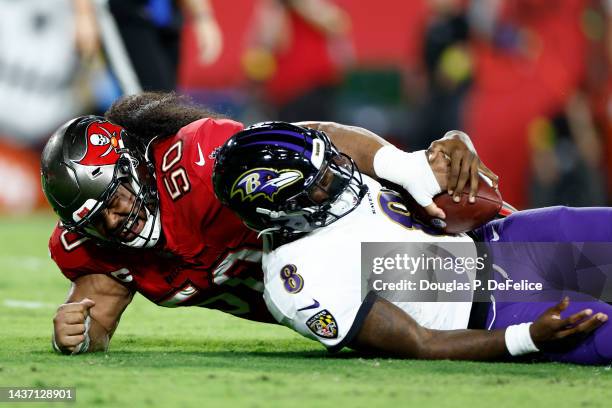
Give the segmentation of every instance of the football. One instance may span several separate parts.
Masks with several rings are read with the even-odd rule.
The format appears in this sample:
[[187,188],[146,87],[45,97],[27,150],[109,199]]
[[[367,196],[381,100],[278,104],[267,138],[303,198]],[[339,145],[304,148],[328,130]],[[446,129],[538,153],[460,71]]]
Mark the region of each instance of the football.
[[415,218],[420,222],[426,225],[434,227],[443,232],[453,234],[467,232],[476,228],[495,218],[502,208],[503,202],[500,192],[496,189],[492,187],[490,180],[481,175],[479,184],[474,203],[469,203],[469,186],[467,186],[462,193],[460,202],[456,203],[453,201],[453,197],[446,192],[441,193],[434,197],[435,204],[445,212],[446,216],[445,220],[433,217],[427,214],[423,207],[419,206],[410,196],[410,208]]

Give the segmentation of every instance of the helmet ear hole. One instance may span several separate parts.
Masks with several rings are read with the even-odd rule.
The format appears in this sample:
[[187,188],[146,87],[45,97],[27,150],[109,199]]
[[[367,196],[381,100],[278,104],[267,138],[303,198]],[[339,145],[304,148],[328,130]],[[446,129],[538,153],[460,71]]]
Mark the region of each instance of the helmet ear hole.
[[132,177],[132,171],[131,171],[129,163],[127,163],[124,159],[123,161],[119,161],[116,167],[116,176],[115,176],[117,180],[124,180],[130,178],[131,175]]

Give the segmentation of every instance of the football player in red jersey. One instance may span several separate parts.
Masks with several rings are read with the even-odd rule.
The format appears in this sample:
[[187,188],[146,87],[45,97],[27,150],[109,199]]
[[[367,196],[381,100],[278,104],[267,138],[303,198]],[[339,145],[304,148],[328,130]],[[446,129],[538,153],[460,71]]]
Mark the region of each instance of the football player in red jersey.
[[[211,177],[217,149],[235,133],[243,129],[242,124],[211,113],[174,94],[144,93],[121,98],[110,108],[105,117],[87,116],[71,120],[58,129],[48,141],[41,158],[43,191],[61,221],[52,233],[49,245],[51,255],[63,274],[73,282],[67,300],[58,308],[54,321],[53,345],[55,350],[67,354],[106,350],[122,314],[136,291],[161,307],[198,306],[218,309],[246,319],[273,322],[262,298],[261,241],[232,212],[221,205],[214,196]],[[433,174],[424,153],[403,153],[366,129],[325,122],[302,122],[301,125],[325,131],[338,148],[350,155],[364,172],[402,185],[432,214],[443,216],[430,198],[439,191],[441,173]],[[469,144],[463,143],[460,133],[433,143],[432,150],[440,151],[451,158],[452,171],[448,181],[449,191],[462,191],[467,183],[476,192],[479,169],[496,178],[480,161]],[[375,174],[373,164],[376,154],[377,160],[390,163],[384,174]]]

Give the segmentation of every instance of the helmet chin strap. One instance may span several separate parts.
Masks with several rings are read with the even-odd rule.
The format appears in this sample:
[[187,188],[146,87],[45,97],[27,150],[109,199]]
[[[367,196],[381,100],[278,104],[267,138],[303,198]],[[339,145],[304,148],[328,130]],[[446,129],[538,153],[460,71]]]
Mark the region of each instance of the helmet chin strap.
[[342,192],[340,196],[330,205],[328,212],[334,216],[339,217],[343,215],[350,209],[352,209],[358,202],[359,198],[358,194],[352,189],[348,188]]
[[366,185],[360,184],[356,178],[352,178],[350,183],[335,201],[330,204],[330,208],[328,210],[329,215],[326,224],[332,219],[335,220],[348,214],[356,208],[364,196],[368,189]]
[[[160,209],[157,207],[154,215],[145,204],[144,207],[147,219],[142,231],[131,241],[122,243],[133,248],[151,248],[157,244],[161,235],[161,228]],[[130,184],[134,192],[138,191],[144,187],[140,183],[145,182],[140,180],[139,180],[134,161],[130,155],[124,153],[129,160],[129,171],[131,175]]]
[[147,216],[147,220],[140,234],[131,241],[123,243],[126,245],[135,248],[151,248],[157,244],[161,235],[161,225],[159,207],[154,215],[145,207],[145,209]]

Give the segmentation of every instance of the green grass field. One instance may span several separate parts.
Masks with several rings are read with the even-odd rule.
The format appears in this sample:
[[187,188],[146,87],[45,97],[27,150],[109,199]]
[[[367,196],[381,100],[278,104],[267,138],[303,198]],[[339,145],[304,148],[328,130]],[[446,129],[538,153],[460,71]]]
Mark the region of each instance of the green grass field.
[[[440,407],[612,407],[612,370],[608,367],[585,367],[557,364],[519,364],[405,361],[390,359],[364,359],[349,351],[331,356],[318,344],[307,340],[285,328],[245,321],[216,312],[198,308],[162,309],[137,296],[126,312],[116,333],[109,353],[66,357],[54,354],[50,349],[51,321],[56,307],[65,297],[69,284],[49,258],[46,243],[54,222],[50,214],[26,218],[0,218],[0,386],[38,387],[75,386],[77,395],[77,404],[53,403],[52,406],[171,407],[212,407],[229,406],[262,407],[287,406],[340,407],[344,408],[389,406]],[[0,406],[44,406],[40,403],[13,404],[0,402]]]

